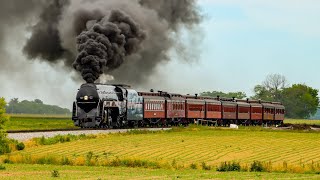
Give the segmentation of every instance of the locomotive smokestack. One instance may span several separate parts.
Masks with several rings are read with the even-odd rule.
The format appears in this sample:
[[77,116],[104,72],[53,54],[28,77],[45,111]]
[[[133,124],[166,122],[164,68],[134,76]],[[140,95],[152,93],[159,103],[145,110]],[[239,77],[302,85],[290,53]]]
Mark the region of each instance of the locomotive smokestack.
[[218,94],[217,96],[217,100],[220,100],[220,96]]
[[198,95],[199,94],[195,94],[195,98],[197,99]]

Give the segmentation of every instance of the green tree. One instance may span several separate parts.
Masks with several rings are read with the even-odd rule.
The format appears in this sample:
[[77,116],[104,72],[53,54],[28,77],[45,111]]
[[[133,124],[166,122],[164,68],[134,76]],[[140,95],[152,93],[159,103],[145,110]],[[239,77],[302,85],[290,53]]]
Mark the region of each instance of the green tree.
[[282,101],[286,108],[286,116],[290,118],[308,118],[316,113],[319,105],[318,90],[303,84],[295,84],[288,88],[285,88],[282,92]]
[[250,98],[255,99],[259,100],[257,99],[259,99],[267,101],[273,101],[274,99],[271,92],[266,89],[268,88],[266,88],[262,85],[257,85],[254,87],[254,91],[255,95]]
[[202,96],[218,97],[217,96],[228,98],[232,98],[234,97],[238,99],[242,99],[246,97],[246,94],[243,92],[230,92],[226,93],[219,91],[211,91],[213,92],[206,91],[208,92],[203,92],[199,94]]
[[6,132],[4,132],[4,127],[5,123],[8,119],[8,118],[5,114],[6,111],[5,110],[6,103],[4,98],[0,98],[0,154],[4,154],[5,153],[10,152],[10,151],[8,143],[7,136]]

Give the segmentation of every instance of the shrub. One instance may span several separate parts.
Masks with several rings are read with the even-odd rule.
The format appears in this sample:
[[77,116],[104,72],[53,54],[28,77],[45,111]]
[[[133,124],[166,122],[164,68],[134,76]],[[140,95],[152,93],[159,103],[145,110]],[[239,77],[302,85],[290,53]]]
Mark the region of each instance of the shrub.
[[59,177],[60,175],[58,170],[54,170],[51,172],[51,176],[54,177]]
[[235,162],[229,163],[231,162],[223,162],[220,164],[221,165],[217,167],[217,171],[225,172],[226,171],[240,171],[241,169],[241,167],[239,163]]
[[253,172],[261,172],[265,171],[265,169],[263,165],[260,161],[255,161],[251,164],[250,171]]
[[7,140],[5,138],[7,137],[1,137],[1,133],[0,136],[0,156],[2,154],[9,153],[10,152],[10,148]]
[[194,163],[193,162],[190,166],[191,169],[197,169],[197,165]]
[[219,165],[221,166],[218,166],[216,170],[222,172],[228,171],[228,169],[227,162],[223,162]]
[[18,150],[22,150],[26,147],[25,146],[23,142],[19,142],[21,143],[16,144],[16,149]]
[[5,158],[3,162],[6,164],[12,164],[13,162],[9,159],[6,158],[6,160]]
[[92,153],[91,151],[87,153],[86,158],[86,162],[85,163],[87,166],[91,165],[91,160],[93,156],[93,151]]
[[67,157],[63,157],[61,160],[61,164],[64,165],[70,165],[72,163]]
[[204,162],[203,161],[201,165],[203,170],[211,170],[211,166],[208,165]]
[[5,170],[6,168],[6,167],[0,164],[0,170]]

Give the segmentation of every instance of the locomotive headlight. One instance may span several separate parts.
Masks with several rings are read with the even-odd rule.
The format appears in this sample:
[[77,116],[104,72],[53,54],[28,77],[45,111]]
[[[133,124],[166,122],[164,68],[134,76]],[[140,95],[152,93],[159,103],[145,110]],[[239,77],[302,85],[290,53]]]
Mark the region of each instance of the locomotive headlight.
[[84,100],[88,100],[88,96],[84,96]]

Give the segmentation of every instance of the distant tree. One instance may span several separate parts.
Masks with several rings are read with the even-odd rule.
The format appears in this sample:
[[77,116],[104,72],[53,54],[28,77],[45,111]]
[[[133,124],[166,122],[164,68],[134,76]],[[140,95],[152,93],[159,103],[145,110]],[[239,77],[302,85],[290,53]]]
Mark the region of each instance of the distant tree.
[[19,102],[18,98],[15,98],[11,99],[12,100],[8,103],[11,104],[9,103],[14,104],[18,104]]
[[295,84],[288,88],[285,88],[282,93],[282,101],[286,108],[286,116],[290,118],[308,118],[316,113],[319,105],[318,90],[303,84]]
[[3,131],[4,129],[5,122],[9,119],[8,118],[5,114],[6,111],[5,110],[6,103],[4,98],[0,98],[0,154],[4,154],[5,153],[10,152],[9,146],[8,143],[7,136],[6,132]]
[[36,99],[33,101],[24,100],[20,102],[19,102],[17,98],[13,98],[9,103],[7,107],[7,112],[10,113],[17,113],[36,114],[69,114],[70,112],[70,110],[66,108],[62,108],[58,106],[52,105],[43,104],[43,101],[39,100],[41,99]]
[[281,97],[281,90],[282,90],[287,87],[288,87],[288,82],[285,77],[285,76],[278,74],[270,74],[266,77],[265,81],[263,81],[262,85],[270,92],[272,96],[275,101],[279,101]]
[[243,92],[230,92],[226,93],[219,91],[211,91],[213,92],[206,91],[208,92],[203,92],[199,94],[202,96],[206,96],[215,97],[219,96],[221,97],[232,98],[234,97],[238,99],[242,99],[246,97],[246,94]]
[[43,104],[43,102],[39,99],[35,99],[34,102],[38,104]]
[[276,90],[282,89],[288,86],[288,83],[285,77],[285,76],[278,74],[268,74],[264,82],[263,80],[263,83],[262,83],[264,87],[265,87],[269,90],[273,89]]
[[246,98],[246,94],[243,92],[231,92],[227,93],[227,96],[225,96],[231,98],[234,97],[238,99],[241,99]]
[[259,99],[271,101],[280,101],[281,97],[281,92],[284,88],[288,87],[288,82],[284,75],[277,74],[268,74],[266,78],[262,83],[261,85],[256,85],[254,88],[255,95],[251,98],[255,99]]

